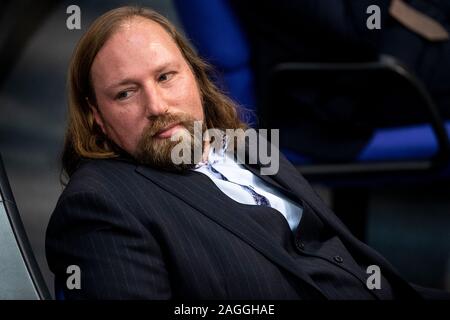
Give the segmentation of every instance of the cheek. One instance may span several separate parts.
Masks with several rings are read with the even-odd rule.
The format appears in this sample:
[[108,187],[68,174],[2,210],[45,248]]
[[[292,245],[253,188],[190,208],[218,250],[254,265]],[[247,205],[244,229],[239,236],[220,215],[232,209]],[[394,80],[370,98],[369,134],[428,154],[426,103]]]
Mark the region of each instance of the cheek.
[[136,145],[147,122],[147,120],[139,115],[126,109],[122,110],[108,113],[107,117],[105,117],[106,127],[107,132],[109,137],[117,144],[128,152],[132,152]]
[[182,111],[186,112],[193,116],[199,120],[203,120],[203,109],[199,91],[196,84],[195,80],[192,78],[186,78],[181,84],[176,91],[177,91],[177,103]]
[[200,96],[200,92],[196,85],[195,87],[194,95],[193,99],[195,102],[195,111],[197,115],[199,120],[204,120],[204,112],[203,107],[202,100]]
[[124,134],[127,132],[131,133],[130,131],[137,128],[137,120],[125,113],[121,113],[116,115],[115,115],[113,119],[111,119],[110,124],[111,129],[118,132],[119,133]]

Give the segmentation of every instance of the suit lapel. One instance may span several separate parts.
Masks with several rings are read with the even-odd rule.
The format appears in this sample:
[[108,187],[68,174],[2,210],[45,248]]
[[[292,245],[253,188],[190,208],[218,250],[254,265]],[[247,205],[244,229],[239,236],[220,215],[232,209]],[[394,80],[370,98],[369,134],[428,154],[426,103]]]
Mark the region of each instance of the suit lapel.
[[[315,290],[318,298],[324,298],[320,290],[313,282],[309,276],[301,270],[291,257],[280,247],[276,246],[266,231],[248,216],[235,214],[241,207],[233,201],[229,201],[228,197],[224,195],[208,177],[201,173],[190,171],[183,174],[179,174],[159,171],[143,166],[138,166],[136,171],[151,180],[162,188],[178,197],[189,205],[237,236],[257,250],[269,259],[286,270],[290,272],[302,280]],[[209,186],[202,192],[198,192],[198,185],[203,186]]]

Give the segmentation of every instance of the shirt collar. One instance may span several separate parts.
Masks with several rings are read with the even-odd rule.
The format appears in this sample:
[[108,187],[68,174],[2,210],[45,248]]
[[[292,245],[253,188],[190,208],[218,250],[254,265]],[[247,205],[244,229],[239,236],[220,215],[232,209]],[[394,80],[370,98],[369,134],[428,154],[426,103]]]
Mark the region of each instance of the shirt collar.
[[229,139],[227,135],[224,132],[221,137],[222,140],[220,144],[216,149],[215,145],[217,144],[210,145],[208,156],[206,161],[201,161],[195,166],[195,170],[203,166],[208,165],[212,165],[225,161],[226,153],[228,147],[228,143]]

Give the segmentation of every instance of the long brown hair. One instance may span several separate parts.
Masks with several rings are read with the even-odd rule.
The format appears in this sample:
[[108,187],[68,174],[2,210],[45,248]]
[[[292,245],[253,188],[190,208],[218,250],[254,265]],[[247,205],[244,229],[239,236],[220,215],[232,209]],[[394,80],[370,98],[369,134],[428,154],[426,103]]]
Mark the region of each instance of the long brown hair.
[[246,124],[239,119],[239,112],[243,109],[238,109],[235,103],[224,94],[210,79],[212,68],[195,53],[186,40],[166,18],[151,9],[139,7],[126,6],[111,10],[96,19],[81,39],[75,49],[70,63],[68,75],[68,124],[62,156],[62,170],[70,177],[77,167],[82,158],[111,158],[119,156],[121,150],[105,136],[94,120],[92,111],[88,105],[88,101],[96,103],[95,95],[90,76],[91,67],[95,57],[105,43],[122,24],[126,20],[136,17],[142,17],[154,21],[164,28],[175,42],[192,70],[197,81],[202,99],[207,128],[228,129],[246,128]]

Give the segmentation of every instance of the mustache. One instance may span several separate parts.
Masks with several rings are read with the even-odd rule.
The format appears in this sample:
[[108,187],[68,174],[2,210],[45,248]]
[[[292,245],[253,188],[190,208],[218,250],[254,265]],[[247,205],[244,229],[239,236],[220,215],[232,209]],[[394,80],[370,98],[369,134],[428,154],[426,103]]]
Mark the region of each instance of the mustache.
[[[167,113],[162,115],[149,117],[149,123],[144,129],[135,151],[134,156],[138,161],[144,164],[165,170],[179,172],[190,168],[200,160],[193,159],[191,164],[175,164],[171,156],[174,146],[180,143],[188,144],[192,151],[196,144],[203,142],[199,136],[195,131],[195,122],[200,121],[188,114],[176,112],[172,114]],[[161,131],[174,125],[180,125],[187,131],[177,142],[170,139],[159,139],[155,136]],[[207,129],[205,124],[202,120],[202,132]],[[183,137],[191,136],[191,140],[186,138],[187,142]],[[196,152],[191,152],[193,158]]]
[[148,137],[152,137],[154,136],[164,129],[170,126],[176,125],[178,124],[183,126],[188,129],[195,120],[192,116],[184,113],[168,113],[156,117],[152,116],[149,120],[152,122],[146,127],[144,131],[144,135]]

